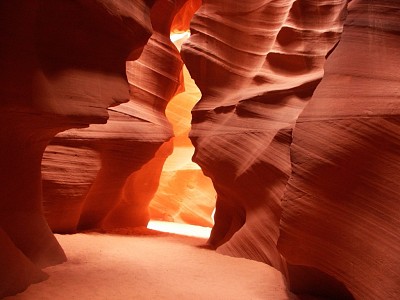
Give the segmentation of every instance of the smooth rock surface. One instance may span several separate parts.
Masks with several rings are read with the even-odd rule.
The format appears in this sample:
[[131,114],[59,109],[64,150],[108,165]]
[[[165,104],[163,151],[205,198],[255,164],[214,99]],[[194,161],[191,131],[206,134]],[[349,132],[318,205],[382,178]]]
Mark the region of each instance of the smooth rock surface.
[[[151,10],[151,23],[154,31],[138,60],[126,62],[126,70],[129,83],[130,97],[129,102],[108,109],[110,117],[106,125],[92,125],[88,128],[70,130],[58,134],[47,149],[43,166],[48,175],[44,178],[45,194],[44,208],[53,230],[57,232],[73,232],[98,228],[109,229],[124,227],[145,226],[149,219],[148,205],[158,187],[158,183],[163,163],[172,151],[172,144],[168,141],[173,135],[172,127],[165,115],[165,107],[181,86],[181,76],[182,62],[178,51],[170,40],[170,29],[174,17],[180,10],[186,1],[156,1]],[[73,177],[86,182],[73,184],[62,179],[57,181],[60,165],[51,164],[51,160],[57,160],[61,153],[54,153],[56,158],[52,159],[53,147],[67,147],[71,160],[80,159],[84,161],[87,152],[87,165],[96,155],[98,160],[92,163],[101,166],[97,173],[89,176],[87,168],[74,169]],[[57,211],[74,211],[70,216],[65,215],[56,221]],[[56,197],[61,193],[66,197]]]
[[279,232],[279,224],[281,213],[281,201],[291,170],[291,165],[289,149],[292,135],[292,129],[298,116],[311,97],[315,88],[323,76],[325,57],[339,40],[345,15],[346,0],[329,3],[318,1],[249,1],[245,2],[215,1],[204,1],[191,23],[192,36],[182,49],[183,59],[202,94],[202,98],[193,109],[191,139],[196,149],[194,159],[201,167],[204,173],[211,178],[217,193],[215,223],[209,242],[220,253],[249,258],[267,263],[286,273],[285,264],[276,248]]
[[[326,73],[309,104],[297,120],[291,150],[293,170],[283,202],[283,210],[279,248],[289,263],[304,266],[303,270],[289,280],[301,284],[309,274],[308,267],[320,270],[344,283],[356,299],[398,299],[400,294],[400,186],[398,178],[400,171],[400,119],[399,88],[400,74],[397,67],[400,56],[400,2],[387,0],[379,1],[354,0],[349,5],[349,11],[341,41],[326,63]],[[315,282],[309,288],[316,290]]]
[[[174,298],[185,296],[272,299],[290,299],[284,276],[301,299],[399,299],[400,295],[399,141],[399,112],[400,2],[394,0],[334,0],[259,0],[249,1],[205,0],[191,23],[192,37],[183,46],[182,56],[202,95],[192,112],[191,140],[195,146],[194,159],[202,169],[187,161],[192,151],[186,136],[189,130],[187,110],[179,124],[179,112],[198,100],[181,93],[182,102],[171,105],[170,117],[178,123],[170,124],[164,112],[170,99],[183,90],[182,62],[178,49],[170,42],[170,32],[181,33],[186,30],[192,14],[201,5],[200,1],[151,1],[99,0],[71,1],[17,0],[0,2],[0,267],[0,297],[21,292],[30,284],[48,278],[41,268],[65,262],[66,256],[50,229],[63,233],[97,229],[101,232],[131,233],[133,227],[146,225],[149,219],[149,202],[158,189],[150,210],[156,218],[210,226],[214,192],[200,175],[203,171],[211,180],[217,194],[215,222],[207,247],[223,254],[259,261],[272,266],[223,256],[201,248],[197,267],[191,265],[197,254],[179,255],[188,248],[171,246],[173,239],[151,240],[157,251],[150,252],[147,241],[138,247],[143,240],[81,235],[59,237],[72,259],[68,264],[48,268],[54,280],[18,297],[39,298],[49,292],[49,299],[71,296],[79,287],[84,298],[108,296],[123,298],[129,293],[140,298],[148,296],[162,298],[164,294],[141,287],[132,292],[132,282],[158,288]],[[243,286],[243,290],[226,289],[226,285]],[[124,279],[122,294],[114,288]],[[161,169],[171,152],[171,164],[167,161],[164,175]],[[164,277],[151,273],[161,267]],[[144,257],[150,258],[150,265],[141,265]],[[87,286],[85,279],[99,276]],[[101,285],[105,281],[111,281],[112,288]],[[101,288],[101,293],[93,295],[94,288]],[[90,267],[83,261],[92,259]],[[69,295],[60,286],[68,287]],[[136,280],[144,274],[145,281]]]
[[152,1],[111,1],[107,0],[67,1],[18,0],[0,2],[0,114],[0,229],[1,235],[0,270],[1,286],[0,295],[16,293],[31,283],[47,278],[39,268],[64,262],[67,258],[51,231],[43,215],[42,202],[41,159],[46,146],[57,133],[70,128],[87,126],[91,123],[105,123],[108,117],[107,108],[129,100],[129,93],[125,70],[125,62],[130,53],[133,60],[138,56],[152,33],[149,6]]

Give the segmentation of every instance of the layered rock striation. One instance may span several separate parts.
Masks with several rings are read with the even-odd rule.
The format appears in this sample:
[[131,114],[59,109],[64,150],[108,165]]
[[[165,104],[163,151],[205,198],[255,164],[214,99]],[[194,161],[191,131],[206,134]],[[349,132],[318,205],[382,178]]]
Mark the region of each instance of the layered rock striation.
[[285,265],[276,247],[279,234],[279,225],[281,213],[281,199],[291,172],[290,149],[292,130],[298,116],[308,102],[322,77],[325,58],[339,40],[345,16],[347,0],[330,2],[316,1],[253,1],[249,2],[205,1],[191,23],[192,36],[183,47],[183,58],[191,74],[202,93],[202,97],[193,110],[192,128],[190,136],[196,149],[194,159],[212,180],[217,193],[215,222],[209,242],[221,253],[253,259],[265,262],[285,272]]
[[[400,220],[398,199],[400,195],[399,175],[399,74],[396,67],[400,53],[400,3],[395,0],[340,0],[265,0],[241,2],[222,0],[205,0],[192,21],[192,37],[183,46],[182,56],[202,95],[192,112],[191,139],[196,148],[193,158],[212,181],[217,193],[215,225],[208,243],[220,253],[253,259],[270,264],[285,274],[292,290],[307,300],[309,296],[339,299],[398,299],[400,295]],[[67,258],[50,230],[68,232],[97,229],[112,230],[146,225],[149,219],[149,203],[159,185],[161,169],[175,142],[178,154],[175,163],[184,156],[180,150],[188,148],[187,125],[174,126],[178,133],[174,141],[172,127],[165,115],[166,105],[175,94],[182,91],[182,59],[168,35],[186,30],[190,16],[200,5],[200,1],[142,1],[106,0],[72,1],[17,0],[0,2],[0,144],[0,298],[21,291],[30,284],[47,278],[41,268],[63,262]],[[197,207],[181,204],[173,208],[166,193],[152,205],[153,215],[210,226],[205,213],[212,201]],[[204,183],[198,176],[201,171],[192,165],[189,173],[171,168],[171,180],[162,189],[185,190],[187,198],[202,196],[189,188],[196,182]],[[172,120],[190,102],[183,95],[181,104],[171,107]]]
[[30,283],[42,280],[46,277],[40,268],[66,261],[65,254],[54,237],[43,215],[42,203],[41,158],[48,143],[58,132],[75,127],[84,127],[91,123],[105,123],[108,117],[106,108],[128,100],[129,94],[125,71],[125,62],[130,53],[135,59],[151,35],[150,10],[151,1],[138,1],[134,2],[101,0],[83,1],[29,1],[20,0],[16,1],[1,1],[0,6],[0,37],[2,41],[0,48],[0,109],[1,113],[0,128],[0,240],[1,244],[0,261],[0,297],[21,291]]
[[[151,10],[151,20],[154,31],[138,60],[127,62],[126,66],[130,92],[129,102],[108,109],[110,117],[106,125],[92,125],[88,128],[70,130],[58,134],[47,149],[43,163],[45,194],[44,205],[46,216],[53,231],[60,232],[75,232],[79,230],[128,228],[138,226],[146,226],[149,219],[148,205],[158,187],[159,177],[165,160],[171,152],[173,145],[169,141],[173,135],[172,127],[165,115],[165,109],[169,101],[181,87],[181,78],[182,62],[178,51],[170,40],[170,30],[174,17],[182,8],[186,1],[156,1]],[[81,167],[70,169],[72,173],[64,181],[63,162],[66,159],[89,165],[85,168]]]
[[[183,48],[183,58],[203,95],[193,111],[191,138],[196,148],[194,159],[212,180],[217,192],[216,222],[208,242],[221,253],[259,260],[270,264],[286,273],[292,290],[300,295],[341,299],[397,299],[400,291],[398,249],[400,245],[398,205],[399,187],[395,180],[398,172],[398,98],[396,62],[399,56],[399,4],[395,1],[359,1],[351,1],[347,10],[347,1],[324,2],[318,1],[273,1],[228,5],[222,1],[205,1],[192,22],[192,36]],[[326,73],[323,77],[324,62],[327,58]]]
[[315,291],[319,289],[317,280],[305,287],[306,278],[317,270],[322,271],[344,283],[356,299],[397,299],[400,295],[400,195],[400,185],[397,178],[400,173],[399,157],[400,125],[399,83],[400,77],[397,66],[400,56],[400,2],[387,0],[379,1],[354,0],[349,5],[349,11],[341,41],[326,63],[324,77],[310,102],[297,120],[291,152],[293,170],[284,196],[279,249],[292,266],[291,280],[299,290],[310,289]]

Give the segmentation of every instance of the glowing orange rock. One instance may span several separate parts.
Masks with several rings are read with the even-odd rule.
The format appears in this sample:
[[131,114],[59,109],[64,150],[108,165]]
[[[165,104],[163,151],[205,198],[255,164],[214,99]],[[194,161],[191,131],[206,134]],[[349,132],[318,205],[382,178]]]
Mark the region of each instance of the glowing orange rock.
[[157,192],[149,205],[151,218],[161,220],[171,221],[211,227],[213,223],[210,217],[215,206],[215,191],[209,178],[204,176],[199,166],[191,161],[194,149],[188,136],[191,125],[191,110],[196,103],[200,99],[201,94],[191,78],[186,68],[184,68],[183,72],[185,91],[175,96],[170,102],[166,111],[166,115],[173,125],[174,135],[173,141],[174,147],[172,154],[166,160],[161,176]]
[[188,30],[190,26],[190,23],[192,19],[194,14],[199,8],[201,6],[202,0],[188,0],[186,2],[175,16],[172,23],[171,28],[171,32],[175,33],[178,32],[184,32]]

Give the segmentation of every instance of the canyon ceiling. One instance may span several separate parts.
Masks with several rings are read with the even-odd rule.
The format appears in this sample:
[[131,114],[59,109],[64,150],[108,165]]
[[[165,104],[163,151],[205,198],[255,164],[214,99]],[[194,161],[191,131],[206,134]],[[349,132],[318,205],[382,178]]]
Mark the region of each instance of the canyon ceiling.
[[[188,147],[166,116],[166,108],[171,99],[184,93],[188,71],[201,92],[201,98],[193,108],[189,137],[195,148],[193,160],[211,180],[216,193],[215,221],[208,244],[219,253],[260,261],[274,267],[285,275],[290,289],[301,297],[308,295],[332,299],[400,299],[400,116],[400,2],[396,0],[265,0],[238,1],[218,0],[73,0],[16,0],[0,2],[0,144],[0,297],[20,292],[31,284],[48,278],[41,268],[65,262],[66,256],[52,233],[73,233],[92,230],[110,232],[147,225],[150,218],[149,207],[158,187],[164,163],[175,147]],[[178,213],[178,219],[201,225],[209,224],[204,215],[213,210],[214,198],[209,203]],[[179,51],[170,39],[171,32],[184,32],[190,29],[191,35]],[[182,172],[177,182],[190,186],[186,177],[198,178],[200,170]],[[196,179],[206,196],[214,197],[203,179]],[[150,210],[161,215],[159,202]],[[181,126],[182,135],[190,129]]]

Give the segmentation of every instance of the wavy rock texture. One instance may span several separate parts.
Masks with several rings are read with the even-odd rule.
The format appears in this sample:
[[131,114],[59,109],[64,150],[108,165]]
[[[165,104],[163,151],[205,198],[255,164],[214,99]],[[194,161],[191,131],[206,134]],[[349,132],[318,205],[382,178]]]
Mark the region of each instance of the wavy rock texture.
[[44,212],[47,221],[53,232],[70,233],[75,231],[80,218],[83,202],[83,195],[87,194],[101,167],[100,154],[94,150],[87,147],[76,148],[60,142],[60,146],[56,144],[57,138],[53,138],[52,144],[48,145],[44,153],[42,163],[43,201]]
[[18,293],[29,284],[46,278],[39,268],[66,261],[65,254],[54,237],[43,215],[42,207],[41,160],[47,143],[59,132],[69,128],[86,126],[90,123],[104,123],[108,117],[106,108],[129,99],[125,68],[125,59],[134,50],[133,58],[138,55],[151,34],[149,7],[150,2],[140,1],[133,2],[100,0],[96,1],[41,1],[20,0],[15,1],[1,1],[0,6],[0,38],[2,42],[0,48],[0,111],[2,117],[0,121],[0,240],[1,244],[0,261],[0,295]]
[[[154,32],[139,59],[135,61],[129,61],[126,65],[130,91],[130,101],[117,107],[109,108],[110,117],[106,125],[92,125],[86,129],[75,129],[59,134],[48,148],[43,165],[46,172],[44,177],[45,197],[44,205],[47,217],[55,232],[72,232],[97,228],[109,230],[126,227],[146,226],[149,219],[148,205],[157,188],[162,166],[172,150],[172,144],[168,141],[173,135],[172,127],[165,115],[166,105],[180,88],[182,62],[178,51],[169,38],[171,25],[175,15],[182,7],[186,1],[161,1],[156,1],[151,11],[151,19]],[[57,149],[67,153],[71,160],[82,160],[84,164],[93,164],[84,168],[73,168],[70,178],[74,178],[73,182],[64,180],[60,167],[65,159]],[[58,219],[60,211],[69,213]],[[64,194],[66,197],[57,197],[58,194]],[[98,164],[100,168],[96,174]]]
[[291,277],[291,281],[297,284],[299,289],[316,289],[317,280],[308,287],[303,285],[312,268],[322,271],[344,283],[356,299],[398,299],[400,295],[400,186],[398,178],[400,171],[400,119],[399,88],[400,74],[397,67],[400,57],[400,2],[392,0],[372,1],[357,0],[349,3],[349,12],[340,44],[329,58],[326,65],[326,74],[310,102],[297,121],[291,151],[293,170],[284,199],[279,248],[290,264],[297,265],[297,271]]
[[[184,90],[173,98],[168,105],[166,110],[166,114],[173,126],[174,135],[173,142],[174,146],[173,151],[165,162],[161,175],[157,191],[152,200],[149,207],[151,219],[177,222],[209,227],[213,227],[212,213],[215,207],[215,192],[211,180],[207,177],[205,177],[198,165],[192,162],[191,157],[193,156],[194,148],[188,136],[191,126],[191,110],[201,97],[201,93],[191,77],[185,65],[182,72],[184,83]],[[194,14],[199,8],[201,4],[201,0],[192,0],[185,3],[174,19],[171,28],[171,38],[180,51],[181,45],[186,41],[189,35],[188,29],[192,18]]]
[[[200,167],[191,160],[194,150],[194,148],[188,136],[191,125],[191,110],[201,97],[201,94],[191,78],[185,66],[183,72],[185,91],[175,96],[168,105],[166,112],[167,117],[172,123],[175,136],[172,141],[174,145],[173,153],[166,160],[162,170],[158,188],[151,202],[149,207],[151,218],[153,219],[177,222],[209,227],[213,227],[213,222],[211,218],[212,212],[215,207],[215,191],[211,181],[208,177],[204,176]],[[179,45],[187,36],[174,42]]]
[[194,13],[198,10],[202,3],[202,0],[188,0],[182,7],[175,16],[172,23],[171,28],[171,32],[175,33],[178,32],[187,32],[190,27],[190,23],[193,17]]
[[286,271],[280,255],[276,248],[279,232],[279,222],[281,214],[281,201],[291,170],[289,152],[292,129],[296,120],[322,77],[325,57],[339,39],[345,15],[346,1],[249,1],[245,2],[215,1],[204,1],[191,23],[192,36],[183,47],[183,58],[191,74],[202,93],[202,98],[193,110],[192,129],[190,135],[196,149],[194,159],[212,180],[218,195],[216,207],[215,224],[209,242],[221,253],[250,258],[268,263],[280,270]]

